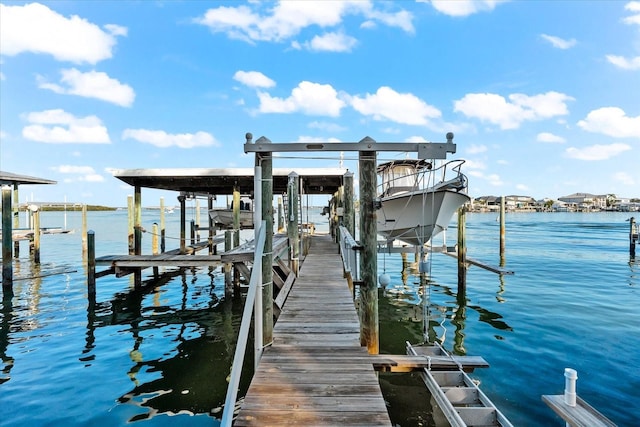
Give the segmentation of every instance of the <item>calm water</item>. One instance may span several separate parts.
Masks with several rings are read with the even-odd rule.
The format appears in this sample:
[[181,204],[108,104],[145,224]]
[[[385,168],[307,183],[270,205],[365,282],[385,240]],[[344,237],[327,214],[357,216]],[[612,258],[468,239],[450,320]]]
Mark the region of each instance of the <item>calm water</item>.
[[[404,353],[404,342],[421,343],[425,321],[430,338],[443,340],[445,348],[460,354],[483,356],[492,367],[474,372],[483,390],[516,426],[564,425],[541,400],[541,394],[561,394],[564,386],[563,369],[570,366],[578,371],[578,394],[622,427],[639,424],[637,397],[640,386],[640,264],[629,260],[627,213],[563,214],[508,214],[507,220],[506,268],[516,274],[502,277],[474,266],[468,270],[466,300],[458,304],[456,259],[439,254],[432,256],[430,280],[422,284],[411,263],[403,266],[400,255],[380,255],[378,265],[391,276],[391,284],[380,290],[381,352]],[[13,268],[16,276],[13,299],[3,298],[0,314],[0,424],[4,426],[167,425],[217,425],[240,321],[242,298],[224,299],[224,277],[219,268],[175,271],[170,279],[151,284],[134,293],[130,277],[106,276],[97,280],[96,305],[87,303],[86,276],[81,260],[80,213],[67,213],[68,227],[77,230],[72,234],[42,237],[40,274],[59,273],[31,280],[39,271],[30,264],[26,244],[22,243],[20,263]],[[412,374],[383,374],[381,381],[393,421],[402,426],[433,425],[428,393]],[[498,266],[499,230],[495,214],[467,214],[468,257]],[[127,212],[88,212],[89,228],[96,231],[97,256],[127,253]],[[167,215],[167,249],[178,247],[178,215]],[[63,226],[63,213],[42,213],[42,226]],[[158,217],[158,211],[144,211],[143,226],[149,230]],[[144,234],[144,253],[150,252],[150,235]],[[455,243],[455,226],[448,233],[449,244]],[[326,226],[326,218],[316,215],[311,219]]]

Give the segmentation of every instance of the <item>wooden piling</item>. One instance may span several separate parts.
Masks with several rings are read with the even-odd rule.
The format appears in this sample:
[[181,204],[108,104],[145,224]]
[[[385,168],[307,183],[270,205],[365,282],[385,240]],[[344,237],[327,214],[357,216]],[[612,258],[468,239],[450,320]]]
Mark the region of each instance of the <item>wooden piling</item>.
[[10,186],[4,184],[2,187],[2,249],[2,273],[3,295],[12,292],[13,274],[12,245],[12,239],[13,233],[11,219],[11,210],[12,206],[11,201],[12,191]]
[[283,201],[281,196],[278,196],[277,201],[277,229],[278,233],[282,233],[284,231],[283,212]]
[[37,205],[32,205],[33,217],[33,260],[35,264],[40,264],[40,253],[41,233],[40,212]]
[[630,231],[629,235],[630,241],[630,256],[631,258],[635,258],[636,252],[635,254],[636,241],[637,243],[639,237],[638,235],[638,231],[636,228],[635,222],[635,218],[631,217],[629,220],[630,224]]
[[233,216],[233,228],[234,232],[233,237],[233,248],[240,246],[240,236],[239,232],[240,228],[240,191],[238,187],[234,185],[233,194],[232,210]]
[[158,241],[158,223],[153,223],[152,230],[152,253],[153,255],[157,255],[159,254]]
[[[231,272],[232,267],[232,263],[224,263],[225,287],[225,295],[228,296],[232,295],[233,291]],[[225,230],[224,251],[226,253],[232,249],[232,230]]]
[[500,224],[500,266],[504,268],[505,262],[505,234],[506,236],[505,229],[505,221],[506,217],[505,210],[506,199],[505,196],[501,196],[500,205],[500,214],[499,218]]
[[213,202],[214,198],[212,195],[208,195],[207,204],[208,231],[208,247],[209,255],[217,254],[217,247],[213,244],[213,240],[216,232],[213,220],[209,214],[209,213],[213,208]]
[[165,223],[165,214],[164,197],[161,197],[160,200],[160,249],[161,253],[164,253],[166,249],[165,240],[166,236]]
[[128,251],[129,255],[134,255],[135,251],[134,246],[134,223],[133,196],[129,195],[127,198],[128,223]]
[[297,172],[291,172],[288,176],[287,196],[288,204],[288,222],[287,229],[290,247],[289,250],[289,260],[291,269],[297,277],[299,272],[299,254],[300,250],[299,245],[298,212],[298,194],[299,178]]
[[195,245],[196,241],[196,224],[194,219],[193,218],[190,222],[190,243],[192,246]]
[[347,171],[344,175],[344,197],[345,201],[344,208],[344,218],[343,216],[344,225],[352,236],[355,236],[354,191],[353,172]]
[[196,237],[196,241],[199,242],[200,240],[200,234],[198,231],[200,227],[200,200],[196,198],[195,201],[195,223]]
[[[13,229],[20,229],[19,212],[19,195],[18,186],[15,182],[13,190],[13,200],[12,204],[13,220]],[[19,240],[14,241],[14,257],[19,259],[20,245]]]
[[90,298],[93,296],[95,299],[96,289],[96,279],[95,270],[96,266],[95,253],[95,233],[92,229],[86,232],[87,248],[87,290]]
[[[360,240],[363,247],[360,258],[360,267],[362,282],[360,289],[360,308],[359,312],[361,328],[360,340],[362,345],[367,347],[370,354],[379,354],[379,346],[378,304],[377,281],[377,230],[375,198],[377,178],[376,173],[376,161],[377,155],[374,147],[372,151],[359,151],[359,160],[360,202]],[[375,141],[368,137],[359,142],[366,145],[370,148],[375,145]]]
[[[141,191],[141,187],[138,185],[134,187],[134,255],[142,255],[142,210]],[[138,289],[142,284],[142,269],[138,268],[133,273],[135,289]]]
[[87,205],[83,203],[81,214],[81,224],[82,254],[84,260],[87,256],[88,247],[87,236],[87,228],[88,230],[87,221]]
[[467,270],[466,259],[466,206],[461,206],[458,210],[457,235],[457,241],[458,249],[457,247],[458,263],[458,294],[464,294],[466,291],[466,274]]
[[[273,244],[273,187],[272,152],[265,152],[263,153],[256,153],[256,165],[261,166],[262,174],[262,220],[266,222],[265,248],[262,260],[262,283],[263,345],[267,345],[273,341],[273,272],[272,268],[273,258],[272,248]],[[271,144],[270,140],[264,137],[260,137],[255,144]]]
[[182,194],[177,197],[180,205],[180,254],[186,254],[186,222],[185,224],[186,218],[186,204],[185,206],[186,196]]

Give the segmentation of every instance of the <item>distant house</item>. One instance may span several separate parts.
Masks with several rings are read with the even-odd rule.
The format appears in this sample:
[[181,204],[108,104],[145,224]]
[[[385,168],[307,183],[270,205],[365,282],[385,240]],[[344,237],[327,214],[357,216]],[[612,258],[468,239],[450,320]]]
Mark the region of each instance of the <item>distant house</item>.
[[[505,209],[509,211],[520,210],[536,210],[536,202],[534,198],[527,196],[510,195],[505,197]],[[500,209],[501,200],[501,196],[482,196],[474,199],[474,208],[477,209],[492,211],[496,211]]]
[[570,195],[561,197],[558,200],[574,206],[576,210],[584,211],[595,210],[605,210],[608,206],[612,205],[616,198],[616,196],[611,194],[601,195],[596,195],[588,193],[575,193]]

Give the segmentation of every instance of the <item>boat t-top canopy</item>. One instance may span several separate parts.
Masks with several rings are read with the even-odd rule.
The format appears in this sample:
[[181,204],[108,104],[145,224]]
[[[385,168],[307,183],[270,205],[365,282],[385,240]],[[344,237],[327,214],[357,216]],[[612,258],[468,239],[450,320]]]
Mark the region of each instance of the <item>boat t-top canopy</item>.
[[[198,194],[224,195],[233,193],[234,188],[238,188],[241,193],[250,193],[254,186],[254,168],[184,168],[180,169],[170,168],[168,169],[137,169],[115,170],[113,176],[133,186]],[[288,177],[291,172],[297,173],[300,179],[300,186],[305,194],[334,194],[343,183],[343,177],[348,170],[344,168],[273,168],[273,194],[283,193],[287,192]]]

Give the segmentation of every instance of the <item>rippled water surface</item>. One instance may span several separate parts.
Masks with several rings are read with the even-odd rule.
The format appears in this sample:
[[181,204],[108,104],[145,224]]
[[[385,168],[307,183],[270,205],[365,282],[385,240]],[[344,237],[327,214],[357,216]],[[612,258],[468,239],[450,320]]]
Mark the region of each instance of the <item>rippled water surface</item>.
[[[480,380],[482,389],[516,426],[564,425],[541,400],[542,394],[561,394],[564,386],[563,369],[570,366],[578,371],[578,394],[620,426],[638,425],[637,395],[640,388],[640,271],[639,262],[629,260],[628,213],[559,214],[528,213],[507,215],[505,268],[516,274],[501,276],[474,266],[468,270],[466,299],[457,298],[457,260],[441,254],[432,254],[430,277],[421,283],[411,254],[404,265],[399,254],[379,255],[378,266],[392,277],[390,285],[380,291],[381,352],[404,353],[405,340],[415,344],[423,341],[425,327],[429,338],[441,340],[446,349],[461,354],[484,356],[492,367],[475,371],[472,376]],[[144,274],[145,287],[135,292],[130,277],[99,277],[95,304],[88,301],[81,252],[80,214],[72,211],[66,217],[75,234],[42,236],[41,267],[30,263],[26,243],[22,243],[20,260],[14,266],[14,298],[3,295],[0,318],[0,424],[8,426],[41,425],[61,426],[112,425],[217,425],[241,317],[242,298],[224,298],[224,274],[218,269],[172,270],[165,280],[153,282]],[[384,374],[380,377],[393,421],[402,426],[433,425],[428,392],[412,374]],[[499,263],[499,227],[495,214],[467,214],[468,256],[496,267]],[[127,253],[127,214],[120,212],[88,212],[88,227],[96,232],[96,256]],[[167,249],[178,247],[178,216],[167,215]],[[63,214],[43,212],[42,227],[63,225]],[[159,213],[145,210],[142,225],[150,231]],[[150,235],[143,235],[144,253],[150,253]],[[449,230],[448,243],[455,244],[455,227]],[[250,372],[246,372],[241,388],[246,389]],[[326,224],[326,218],[316,215],[317,223]]]

